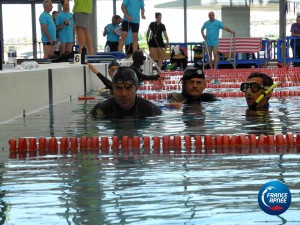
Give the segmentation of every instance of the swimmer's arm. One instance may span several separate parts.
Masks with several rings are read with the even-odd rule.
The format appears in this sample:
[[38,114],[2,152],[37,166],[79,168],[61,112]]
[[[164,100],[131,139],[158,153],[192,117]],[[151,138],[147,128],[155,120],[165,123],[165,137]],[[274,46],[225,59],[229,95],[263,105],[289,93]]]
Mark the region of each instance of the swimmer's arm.
[[98,78],[102,81],[106,88],[108,88],[111,92],[113,89],[113,87],[112,82],[108,79],[95,68],[92,64],[88,63],[87,64],[92,72],[97,75]]

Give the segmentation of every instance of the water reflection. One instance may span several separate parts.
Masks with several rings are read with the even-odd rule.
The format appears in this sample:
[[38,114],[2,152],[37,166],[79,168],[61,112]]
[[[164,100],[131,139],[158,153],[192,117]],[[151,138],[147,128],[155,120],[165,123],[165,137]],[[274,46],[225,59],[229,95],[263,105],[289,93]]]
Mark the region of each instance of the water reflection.
[[241,125],[242,129],[246,130],[248,134],[253,134],[258,135],[262,134],[269,135],[273,135],[275,134],[275,130],[274,125],[275,122],[272,117],[270,111],[266,109],[266,110],[255,111],[250,109],[247,109],[245,113],[245,120]]

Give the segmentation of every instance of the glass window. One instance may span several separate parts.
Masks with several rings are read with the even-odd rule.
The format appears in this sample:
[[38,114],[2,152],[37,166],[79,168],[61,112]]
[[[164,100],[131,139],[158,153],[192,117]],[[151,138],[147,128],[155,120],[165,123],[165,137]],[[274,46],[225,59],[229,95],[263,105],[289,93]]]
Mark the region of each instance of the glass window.
[[7,61],[7,53],[9,46],[14,46],[17,51],[17,56],[19,57],[24,53],[32,51],[32,31],[31,26],[32,23],[31,18],[31,8],[30,4],[2,4],[3,29],[4,51],[4,60]]

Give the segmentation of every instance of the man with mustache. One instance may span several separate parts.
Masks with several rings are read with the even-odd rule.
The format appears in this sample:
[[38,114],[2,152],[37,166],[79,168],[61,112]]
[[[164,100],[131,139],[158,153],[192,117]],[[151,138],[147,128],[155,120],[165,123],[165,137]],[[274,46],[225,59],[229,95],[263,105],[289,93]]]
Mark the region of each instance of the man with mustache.
[[193,67],[187,67],[184,72],[184,74],[182,78],[181,77],[182,87],[182,92],[180,93],[172,93],[168,95],[167,99],[170,104],[176,104],[174,105],[176,108],[182,104],[177,105],[179,104],[176,103],[186,103],[188,104],[196,102],[205,102],[216,101],[218,100],[215,95],[214,95],[210,93],[203,93],[205,89],[205,77],[204,72],[202,69]]

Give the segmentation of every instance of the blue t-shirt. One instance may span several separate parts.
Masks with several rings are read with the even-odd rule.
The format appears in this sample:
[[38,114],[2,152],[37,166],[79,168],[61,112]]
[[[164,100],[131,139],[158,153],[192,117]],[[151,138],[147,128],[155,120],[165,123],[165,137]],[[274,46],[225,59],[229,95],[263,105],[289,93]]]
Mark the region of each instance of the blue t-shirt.
[[202,30],[206,29],[206,35],[207,39],[206,42],[208,46],[218,46],[219,42],[219,31],[220,29],[224,29],[224,24],[221,22],[217,20],[212,21],[208,20],[203,25],[201,29]]
[[74,27],[73,14],[69,12],[67,13],[63,12],[59,12],[56,19],[56,26],[59,26],[63,24],[65,20],[69,20],[70,22],[70,24],[69,25],[65,25],[62,29],[58,31],[59,37],[59,41],[62,43],[73,43],[74,41]]
[[[49,34],[54,42],[56,41],[56,27],[52,17],[50,14],[44,11],[40,16],[39,19],[40,25],[45,24],[48,30]],[[43,31],[41,27],[42,41],[43,43],[48,42],[50,41]]]
[[[132,17],[133,18],[130,22],[139,24],[140,22],[140,9],[144,7],[144,0],[123,0],[123,2],[122,4],[126,6],[127,11],[128,15]],[[124,16],[123,20],[128,21],[126,17]]]
[[133,29],[129,29],[127,35],[126,39],[125,40],[125,45],[131,45],[129,44],[133,43],[132,30]]
[[119,25],[108,24],[106,27],[107,31],[107,41],[114,42],[119,42],[119,35],[118,35],[114,32],[113,32],[117,27],[118,29]]

